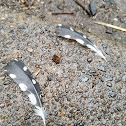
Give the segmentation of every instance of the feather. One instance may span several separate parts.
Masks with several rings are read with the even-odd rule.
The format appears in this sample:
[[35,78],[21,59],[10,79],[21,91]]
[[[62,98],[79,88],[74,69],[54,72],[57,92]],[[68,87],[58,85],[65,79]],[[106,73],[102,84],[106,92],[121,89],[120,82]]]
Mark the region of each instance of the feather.
[[90,40],[84,35],[81,33],[80,33],[69,27],[61,24],[59,24],[56,28],[56,32],[57,36],[71,39],[75,40],[82,45],[88,48],[92,51],[96,53],[95,54],[99,56],[105,60],[106,62],[106,59],[101,50],[99,49],[98,48],[95,43],[94,43]]
[[18,84],[22,91],[26,92],[25,93],[29,98],[31,104],[35,106],[36,109],[34,110],[36,114],[36,115],[41,116],[43,120],[44,126],[46,125],[45,122],[45,116],[44,112],[45,114],[42,104],[42,100],[40,94],[40,89],[39,85],[36,80],[32,77],[30,72],[27,68],[21,61],[14,60],[9,63],[8,64],[5,68],[5,71],[14,81],[15,82]]

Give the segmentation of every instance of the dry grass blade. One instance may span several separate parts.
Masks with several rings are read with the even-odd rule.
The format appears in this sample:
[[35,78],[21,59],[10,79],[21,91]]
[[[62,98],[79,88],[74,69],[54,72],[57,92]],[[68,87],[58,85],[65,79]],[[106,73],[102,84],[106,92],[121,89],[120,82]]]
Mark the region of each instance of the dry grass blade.
[[124,28],[123,28],[113,25],[101,22],[94,21],[94,23],[105,26],[115,29],[126,32],[126,29]]

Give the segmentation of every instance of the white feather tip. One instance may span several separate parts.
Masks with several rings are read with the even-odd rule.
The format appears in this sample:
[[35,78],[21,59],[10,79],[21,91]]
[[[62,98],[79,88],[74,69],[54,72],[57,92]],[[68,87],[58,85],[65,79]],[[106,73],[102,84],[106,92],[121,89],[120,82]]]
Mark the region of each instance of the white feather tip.
[[35,105],[36,109],[34,109],[36,115],[41,116],[43,120],[44,126],[46,126],[45,119],[45,114],[44,109],[37,106],[36,107]]
[[95,54],[99,56],[105,60],[107,63],[107,61],[101,50],[98,49],[96,45],[92,45],[94,46],[87,44],[87,47],[91,49],[91,50],[95,52]]

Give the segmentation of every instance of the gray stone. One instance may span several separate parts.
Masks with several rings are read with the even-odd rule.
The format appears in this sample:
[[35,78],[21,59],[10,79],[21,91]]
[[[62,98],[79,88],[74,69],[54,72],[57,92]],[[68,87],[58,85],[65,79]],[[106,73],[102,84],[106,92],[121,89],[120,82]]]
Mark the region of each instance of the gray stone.
[[89,72],[92,73],[96,73],[96,71],[94,67],[93,67],[89,69]]
[[105,43],[103,44],[102,45],[103,48],[107,48],[107,44]]
[[111,49],[109,48],[108,47],[105,51],[105,53],[109,55],[111,53]]
[[112,98],[116,97],[116,93],[114,92],[110,92],[112,93],[109,93],[111,97],[114,97]]
[[2,28],[0,31],[1,34],[4,34],[4,30]]
[[98,66],[97,69],[101,71],[104,71],[105,73],[105,68],[102,66]]
[[63,10],[65,8],[61,5],[57,5],[57,7],[59,10]]
[[60,83],[58,81],[56,84],[56,87],[59,87],[60,85]]
[[48,81],[52,81],[53,77],[54,76],[50,75],[46,77],[48,78],[47,79]]
[[55,39],[53,39],[53,43],[57,46],[59,45],[59,42]]
[[125,89],[121,89],[121,93],[124,94],[125,94],[126,90]]
[[85,73],[85,70],[83,69],[80,71],[83,73]]
[[90,79],[88,77],[84,76],[81,77],[82,82],[86,82]]
[[48,31],[53,31],[54,30],[54,26],[52,25],[50,25],[48,29]]
[[104,125],[108,122],[104,119],[102,121],[103,126]]
[[89,63],[94,59],[91,58],[87,58],[87,60]]
[[29,47],[28,46],[28,50],[27,48],[28,52],[33,52],[33,49]]
[[122,81],[125,82],[126,82],[126,76],[125,74],[122,78]]
[[97,13],[97,9],[95,4],[94,1],[91,1],[90,4],[90,9],[91,13],[93,16]]
[[105,84],[110,87],[112,87],[112,84],[110,83]]
[[109,76],[110,77],[106,77],[105,76],[104,81],[108,82],[106,81],[112,81],[113,79],[113,78]]

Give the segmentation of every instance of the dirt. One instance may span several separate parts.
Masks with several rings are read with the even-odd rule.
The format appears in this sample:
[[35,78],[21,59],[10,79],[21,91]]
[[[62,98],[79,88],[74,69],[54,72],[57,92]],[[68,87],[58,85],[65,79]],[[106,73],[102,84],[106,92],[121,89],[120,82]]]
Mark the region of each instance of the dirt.
[[[12,59],[16,58],[24,62],[38,82],[39,82],[42,94],[43,104],[46,114],[46,122],[47,126],[103,126],[101,125],[110,126],[126,126],[126,40],[125,32],[99,25],[94,23],[94,21],[99,21],[115,25],[126,29],[126,14],[125,6],[126,2],[123,0],[119,2],[118,0],[95,0],[94,3],[97,8],[97,12],[95,16],[90,15],[72,0],[44,0],[39,2],[37,1],[24,1],[20,2],[15,0],[14,2],[5,0],[6,1],[0,1],[0,48],[0,91],[0,126],[43,126],[42,119],[34,114],[34,107],[30,104],[28,99],[20,89],[17,84],[12,81],[4,72],[4,67]],[[95,54],[74,41],[57,37],[55,31],[57,24],[64,24],[73,28],[87,36],[96,43],[99,48],[104,52],[107,59],[107,62],[96,56]],[[68,14],[52,15],[52,12],[72,12],[75,14]],[[56,63],[52,60],[54,55],[61,57],[60,61]],[[85,0],[84,4],[88,6],[90,2]]]

